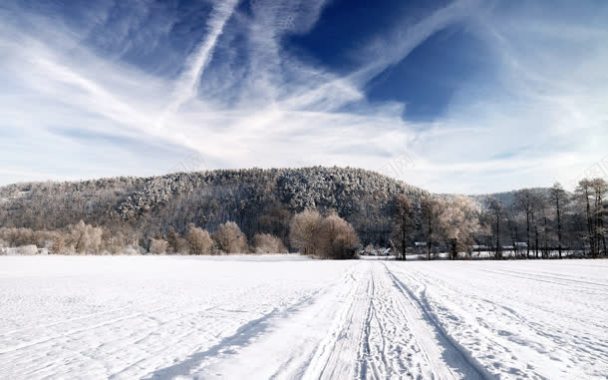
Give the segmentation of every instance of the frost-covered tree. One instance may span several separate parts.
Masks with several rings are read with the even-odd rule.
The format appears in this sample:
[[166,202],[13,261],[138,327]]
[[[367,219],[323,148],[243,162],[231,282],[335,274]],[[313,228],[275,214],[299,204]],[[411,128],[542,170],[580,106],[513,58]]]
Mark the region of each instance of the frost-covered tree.
[[102,245],[102,236],[103,232],[102,228],[89,225],[82,221],[79,222],[79,223],[71,227],[69,234],[69,245],[73,250],[74,252],[82,254],[89,253],[99,253]]
[[319,230],[323,219],[319,212],[315,210],[305,210],[293,216],[290,225],[289,241],[292,247],[298,250],[303,254],[313,256],[318,253],[319,245],[318,239],[319,237]]
[[[177,254],[189,254],[191,251],[191,245],[189,241],[185,238],[181,236],[179,232],[172,226],[168,230],[166,235],[166,239],[168,243],[168,248],[169,252]],[[200,245],[201,249],[198,251],[203,251],[208,250],[210,254],[213,243],[211,238],[207,232],[208,239],[204,240],[210,242],[210,247],[206,249],[204,244]],[[196,226],[194,224],[190,224],[186,233],[187,235],[191,228]],[[193,235],[193,240],[197,240]]]
[[479,219],[479,207],[473,202],[471,198],[463,196],[457,196],[447,200],[443,206],[439,218],[442,232],[449,245],[450,258],[455,259],[461,251],[467,252],[470,256],[471,249],[474,242],[474,236],[480,230]]
[[213,239],[216,243],[220,251],[230,254],[239,253],[248,253],[248,248],[247,239],[235,222],[227,222],[220,225],[217,230],[213,235]]
[[169,245],[167,241],[161,238],[152,238],[150,242],[149,252],[153,254],[159,254],[157,255],[166,254],[167,252],[167,248],[168,250]]
[[282,241],[277,237],[273,235],[263,233],[265,234],[256,234],[253,239],[253,247],[254,252],[259,254],[264,253],[287,253],[287,249]]
[[356,252],[359,245],[359,239],[353,227],[336,213],[332,212],[322,220],[319,231],[320,250],[320,256],[324,258],[335,259],[351,259],[356,258]]
[[359,245],[359,239],[353,227],[336,213],[331,211],[326,217],[322,217],[318,211],[314,210],[306,210],[297,214],[292,218],[290,234],[290,242],[293,247],[299,250],[302,254],[331,259],[348,259],[356,257],[356,250]]
[[[187,241],[190,254],[199,255],[208,255],[213,253],[214,249],[215,243],[208,231],[195,226],[194,224],[189,224],[185,239]],[[179,237],[173,237],[170,239],[174,242],[176,250],[181,253],[179,249]]]

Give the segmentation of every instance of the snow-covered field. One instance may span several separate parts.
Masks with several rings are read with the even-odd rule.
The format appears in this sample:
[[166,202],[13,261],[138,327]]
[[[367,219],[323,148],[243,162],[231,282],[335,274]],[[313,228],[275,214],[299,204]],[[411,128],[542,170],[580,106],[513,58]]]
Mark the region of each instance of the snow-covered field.
[[313,261],[294,256],[200,258],[196,257],[0,257],[0,379],[78,378],[147,379],[186,378],[266,379],[271,378],[494,378],[605,379],[608,374],[608,261],[411,262],[359,261]]

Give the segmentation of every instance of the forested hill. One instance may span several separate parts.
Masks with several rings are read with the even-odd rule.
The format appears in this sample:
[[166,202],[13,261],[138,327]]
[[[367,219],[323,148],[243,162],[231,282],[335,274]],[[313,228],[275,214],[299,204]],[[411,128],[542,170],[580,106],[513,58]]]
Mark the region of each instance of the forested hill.
[[386,244],[390,236],[395,195],[404,193],[416,202],[424,191],[379,174],[361,169],[312,167],[296,169],[271,169],[221,170],[191,173],[181,173],[149,178],[126,177],[77,182],[16,184],[0,188],[0,227],[26,227],[36,230],[55,230],[83,221],[89,224],[102,226],[111,231],[144,239],[167,232],[170,227],[182,233],[190,222],[213,232],[220,223],[235,221],[249,238],[259,232],[272,234],[286,240],[292,215],[307,208],[315,208],[320,211],[334,210],[354,226],[363,243]]

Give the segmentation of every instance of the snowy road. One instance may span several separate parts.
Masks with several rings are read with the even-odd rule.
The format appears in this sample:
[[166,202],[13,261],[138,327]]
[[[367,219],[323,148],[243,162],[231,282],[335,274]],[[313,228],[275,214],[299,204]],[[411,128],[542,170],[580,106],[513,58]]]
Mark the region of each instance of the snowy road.
[[0,257],[0,378],[21,379],[60,378],[111,379],[222,378],[288,379],[295,378],[393,378],[450,379],[455,378],[606,379],[608,374],[608,261],[431,262],[315,261],[290,256],[246,257],[242,258],[160,257]]

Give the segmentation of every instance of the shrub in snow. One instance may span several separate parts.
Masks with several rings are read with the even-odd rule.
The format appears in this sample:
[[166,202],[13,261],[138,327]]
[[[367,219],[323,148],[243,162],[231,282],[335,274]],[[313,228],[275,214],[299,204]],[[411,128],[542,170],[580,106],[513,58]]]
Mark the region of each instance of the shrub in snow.
[[101,248],[103,231],[102,228],[96,227],[86,224],[82,220],[78,224],[71,226],[69,234],[69,246],[77,253],[99,253]]
[[290,241],[293,247],[299,249],[301,253],[309,255],[332,259],[348,259],[356,257],[356,251],[359,245],[359,239],[353,227],[347,222],[335,213],[330,213],[327,217],[322,217],[317,211],[311,210],[307,210],[294,216],[291,223],[290,237]]
[[33,245],[25,245],[25,246],[6,248],[6,255],[34,255],[38,254],[38,250],[37,246]]
[[7,245],[11,247],[15,247],[27,245],[34,244],[36,243],[35,234],[31,229],[27,228],[2,228],[0,231],[0,237],[8,243]]
[[241,231],[237,224],[233,222],[227,222],[218,226],[218,229],[213,236],[213,238],[221,252],[232,254],[233,253],[244,253],[248,251],[247,238]]
[[292,219],[290,225],[289,241],[292,247],[298,249],[303,255],[316,255],[319,247],[318,234],[323,217],[315,210],[306,210],[295,215]]
[[122,254],[127,255],[138,255],[142,254],[141,248],[138,246],[128,246],[121,251]]
[[57,234],[57,235],[52,241],[50,247],[50,251],[55,254],[61,254],[66,252],[66,238],[62,235],[64,234]]
[[34,255],[38,254],[38,247],[35,245],[29,245],[25,246],[16,248],[18,253],[18,254],[25,255]]
[[[208,255],[213,253],[215,244],[209,232],[194,225],[190,223],[186,236],[186,240],[189,246],[189,250],[190,254],[199,255]],[[179,253],[183,253],[179,251],[179,240],[175,240],[176,247],[173,248]]]
[[167,253],[168,245],[169,245],[167,241],[163,239],[151,239],[150,243],[149,252],[153,254],[165,254]]
[[[166,238],[169,246],[167,251],[171,253],[182,254],[187,254],[191,253],[191,249],[189,241],[181,236],[173,227],[170,227],[167,233]],[[211,242],[211,248],[213,245],[213,241],[209,235],[207,240]],[[188,226],[189,231],[191,227],[196,227],[192,224]],[[193,240],[198,240],[193,237],[192,236]]]
[[324,258],[337,259],[351,259],[356,257],[356,252],[359,245],[359,239],[354,229],[350,224],[335,213],[332,213],[323,219],[321,224],[319,238],[321,245],[320,256]]
[[102,240],[102,250],[103,250],[110,254],[120,254],[124,253],[125,249],[132,246],[139,246],[139,240],[138,236],[131,231],[127,230],[125,231],[115,230],[103,229]]
[[253,239],[253,246],[254,252],[259,254],[264,253],[288,253],[287,249],[282,241],[277,237],[270,234],[256,234]]

